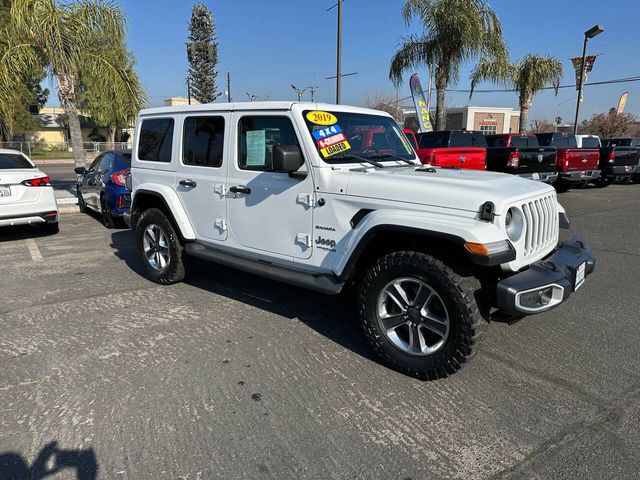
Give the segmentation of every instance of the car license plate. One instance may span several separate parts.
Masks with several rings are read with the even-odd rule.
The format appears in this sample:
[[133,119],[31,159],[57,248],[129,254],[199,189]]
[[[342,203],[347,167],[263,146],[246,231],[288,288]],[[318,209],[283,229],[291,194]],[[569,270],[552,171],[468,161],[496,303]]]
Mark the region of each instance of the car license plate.
[[574,290],[578,290],[585,280],[586,262],[583,262],[576,270],[575,283]]
[[6,185],[7,186],[0,185],[0,197],[7,197],[11,196],[11,191],[10,186]]
[[540,174],[536,172],[532,173],[532,179],[535,180],[539,180],[540,178]]

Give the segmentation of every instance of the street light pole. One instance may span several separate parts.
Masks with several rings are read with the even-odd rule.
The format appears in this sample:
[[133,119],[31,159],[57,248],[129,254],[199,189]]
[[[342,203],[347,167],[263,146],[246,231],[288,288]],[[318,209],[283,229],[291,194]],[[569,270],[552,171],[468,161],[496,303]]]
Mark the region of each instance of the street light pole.
[[341,64],[342,42],[342,0],[337,0],[337,47],[336,80],[336,104],[340,104],[341,100]]
[[576,109],[574,125],[573,130],[574,135],[577,134],[578,122],[579,116],[580,106],[582,95],[585,71],[585,67],[586,49],[588,39],[592,38],[603,32],[605,30],[599,25],[595,25],[584,33],[584,39],[581,63],[581,68],[578,91],[578,95],[576,105]]
[[296,91],[298,97],[298,101],[301,101],[304,94],[307,90],[309,87],[302,89],[297,88],[294,84],[291,84],[292,89],[295,91]]

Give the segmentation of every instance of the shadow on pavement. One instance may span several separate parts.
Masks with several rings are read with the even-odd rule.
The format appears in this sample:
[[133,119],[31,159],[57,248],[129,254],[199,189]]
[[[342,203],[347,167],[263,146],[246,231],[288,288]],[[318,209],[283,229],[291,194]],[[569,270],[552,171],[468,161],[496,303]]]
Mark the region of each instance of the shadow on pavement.
[[[197,259],[193,259],[193,264],[189,270],[189,275],[185,282],[191,286],[235,300],[289,319],[298,319],[317,332],[357,354],[380,364],[378,357],[372,352],[365,339],[359,323],[353,292],[348,289],[340,295],[332,296],[322,294]],[[134,232],[130,231],[119,231],[112,234],[112,247],[116,256],[124,261],[137,275],[144,276],[142,267],[136,255]]]
[[92,448],[81,450],[67,450],[59,449],[55,441],[44,446],[39,453],[31,466],[20,454],[14,452],[0,453],[0,480],[40,480],[55,475],[61,471],[68,470],[74,471],[77,480],[93,480],[97,479],[98,466],[95,453]]
[[0,228],[0,243],[5,242],[19,240],[23,240],[30,238],[48,237],[57,234],[47,232],[41,228],[41,224],[36,224],[32,225],[23,225],[4,227]]

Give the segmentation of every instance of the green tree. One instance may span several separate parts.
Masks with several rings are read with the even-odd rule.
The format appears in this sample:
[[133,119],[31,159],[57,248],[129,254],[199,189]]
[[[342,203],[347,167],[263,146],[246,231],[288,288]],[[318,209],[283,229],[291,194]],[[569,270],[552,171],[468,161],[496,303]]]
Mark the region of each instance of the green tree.
[[124,42],[113,42],[108,39],[104,39],[105,45],[109,45],[105,49],[111,63],[121,65],[123,74],[129,86],[126,91],[119,91],[111,85],[104,83],[100,77],[93,76],[90,70],[80,69],[79,81],[78,104],[82,110],[88,112],[97,126],[107,128],[106,142],[113,144],[116,140],[116,134],[119,128],[125,128],[131,126],[140,110],[147,105],[148,99],[146,94],[134,69],[135,62],[132,53],[128,52]]
[[519,132],[525,132],[527,128],[529,110],[532,108],[534,94],[550,84],[554,87],[556,95],[563,75],[563,69],[561,61],[553,57],[530,54],[515,63],[511,63],[504,59],[500,59],[492,61],[482,59],[471,74],[471,96],[476,85],[481,81],[490,80],[518,90],[519,95],[520,116],[519,125]]
[[135,87],[128,76],[126,66],[113,61],[103,44],[96,43],[96,39],[108,39],[125,42],[125,21],[122,11],[112,3],[102,0],[80,0],[73,3],[59,3],[55,0],[13,0],[11,8],[11,33],[7,39],[9,46],[0,60],[0,88],[7,85],[7,78],[13,75],[21,75],[38,65],[44,63],[48,72],[57,82],[59,99],[67,117],[76,166],[84,166],[86,161],[77,104],[77,95],[81,70],[109,86],[116,94],[113,98],[126,97]]
[[402,74],[411,69],[426,65],[435,65],[436,111],[436,130],[444,130],[446,123],[445,104],[445,91],[449,83],[458,81],[460,65],[464,62],[477,57],[481,59],[498,59],[507,57],[500,23],[495,13],[484,0],[406,0],[402,12],[405,22],[408,26],[414,17],[418,18],[425,31],[420,35],[411,35],[402,38],[399,46],[391,61],[389,76],[397,86],[402,82]]
[[188,75],[191,86],[193,97],[201,103],[211,103],[221,95],[216,90],[216,79],[217,75],[216,68],[218,61],[217,43],[215,33],[215,26],[211,12],[205,5],[198,3],[193,6],[191,19],[189,25],[188,61],[189,61]]
[[[40,83],[46,74],[42,64],[30,71],[20,76],[13,76],[3,80],[5,84],[0,86],[0,141],[7,141],[11,139],[13,132],[35,130],[38,126],[37,120],[29,112],[29,105],[36,105],[41,108],[46,102],[49,94],[48,89],[42,89]],[[8,37],[11,24],[10,17],[11,0],[0,0],[0,59],[4,54],[9,46],[5,39]]]

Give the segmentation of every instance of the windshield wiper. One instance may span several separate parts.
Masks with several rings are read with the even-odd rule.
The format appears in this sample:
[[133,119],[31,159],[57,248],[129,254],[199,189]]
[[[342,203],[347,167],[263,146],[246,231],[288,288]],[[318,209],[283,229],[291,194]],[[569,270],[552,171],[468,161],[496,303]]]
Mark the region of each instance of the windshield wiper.
[[366,158],[374,159],[391,158],[402,161],[408,164],[412,165],[416,165],[410,160],[403,158],[402,157],[390,154],[377,154],[375,155],[367,156]]
[[351,154],[347,155],[345,155],[337,158],[343,160],[356,159],[361,161],[367,163],[371,164],[379,168],[384,168],[384,165],[374,160],[369,157],[363,157]]

